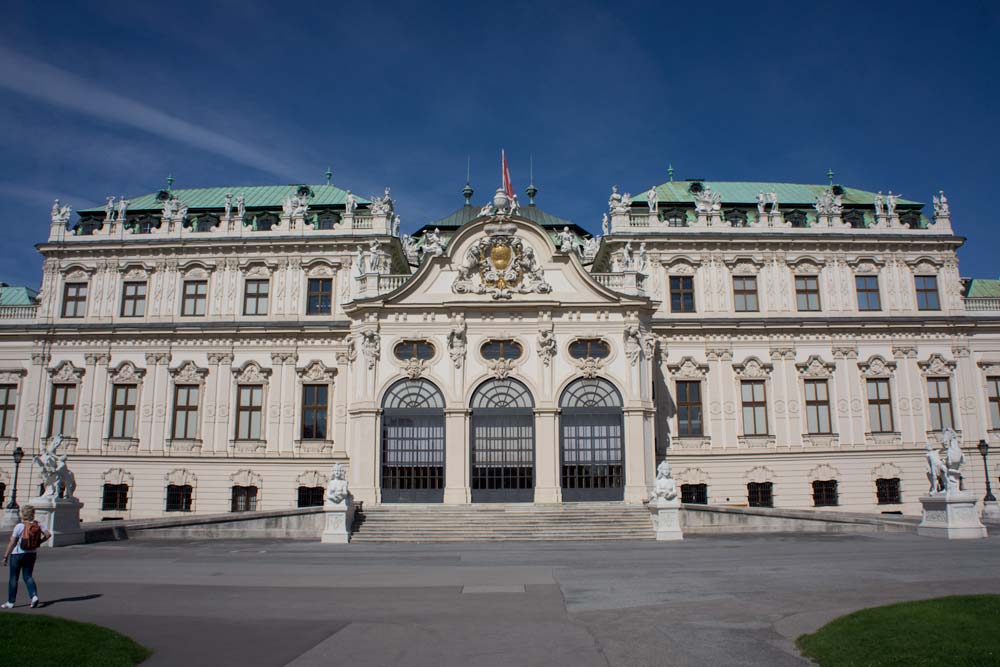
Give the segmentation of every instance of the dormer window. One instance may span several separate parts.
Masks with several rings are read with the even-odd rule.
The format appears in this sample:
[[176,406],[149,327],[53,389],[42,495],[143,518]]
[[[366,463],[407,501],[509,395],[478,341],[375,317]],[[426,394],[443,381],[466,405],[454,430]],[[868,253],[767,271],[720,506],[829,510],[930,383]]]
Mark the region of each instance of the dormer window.
[[806,213],[800,210],[791,210],[784,214],[784,218],[786,222],[790,223],[791,227],[796,228],[807,228],[808,226]]
[[569,345],[569,353],[572,358],[577,359],[588,359],[586,358],[600,359],[607,358],[610,354],[610,346],[604,340],[597,338],[576,339]]
[[394,356],[401,361],[407,361],[411,359],[428,360],[434,357],[435,349],[433,345],[427,341],[423,340],[409,340],[398,343],[394,348]]
[[521,345],[515,341],[508,339],[499,339],[497,340],[491,340],[484,344],[481,349],[481,354],[483,358],[488,360],[505,359],[517,359],[521,357],[523,353],[523,349]]
[[856,209],[847,210],[843,215],[843,220],[852,228],[861,229],[865,228],[864,213],[862,210]]

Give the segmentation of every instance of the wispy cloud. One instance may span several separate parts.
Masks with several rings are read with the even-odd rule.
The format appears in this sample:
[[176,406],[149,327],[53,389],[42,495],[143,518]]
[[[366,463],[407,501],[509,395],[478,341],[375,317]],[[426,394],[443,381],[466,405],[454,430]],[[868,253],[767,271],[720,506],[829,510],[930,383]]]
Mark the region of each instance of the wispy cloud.
[[240,164],[283,177],[293,173],[295,169],[284,161],[266,154],[253,146],[174,116],[85,80],[69,72],[0,46],[0,87],[55,106],[65,108],[110,123],[135,128],[166,139],[182,143],[229,159]]
[[19,184],[0,182],[0,197],[19,200],[26,203],[44,206],[46,211],[55,198],[61,198],[64,204],[68,201],[78,201],[91,202],[93,198],[89,197],[76,196],[71,193],[61,192],[54,190],[45,190]]

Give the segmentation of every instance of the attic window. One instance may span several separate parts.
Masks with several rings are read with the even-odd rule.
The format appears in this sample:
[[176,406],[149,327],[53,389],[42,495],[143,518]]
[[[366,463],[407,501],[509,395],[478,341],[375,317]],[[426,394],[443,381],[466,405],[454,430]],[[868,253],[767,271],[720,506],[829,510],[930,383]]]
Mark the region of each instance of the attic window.
[[747,227],[747,214],[745,210],[739,209],[731,209],[725,212],[725,219],[730,223],[732,227]]
[[808,226],[806,213],[800,210],[791,210],[784,214],[785,221],[790,223],[791,227],[796,228],[807,228]]
[[901,224],[906,227],[912,229],[917,229],[921,228],[921,220],[919,211],[913,210],[901,212],[900,219]]
[[663,219],[669,227],[687,227],[687,219],[686,210],[681,208],[674,208],[663,211]]
[[704,186],[702,182],[696,180],[690,183],[688,190],[689,192],[695,194],[702,192],[704,190]]
[[846,210],[843,216],[843,220],[853,228],[860,229],[865,228],[864,213],[862,210],[856,209]]
[[610,346],[604,340],[597,338],[576,339],[570,344],[569,353],[572,358],[579,359],[593,358],[598,359],[607,358],[610,354]]
[[412,359],[425,360],[433,358],[435,351],[434,346],[427,341],[423,340],[406,340],[397,344],[394,349],[394,356],[398,359],[404,361]]

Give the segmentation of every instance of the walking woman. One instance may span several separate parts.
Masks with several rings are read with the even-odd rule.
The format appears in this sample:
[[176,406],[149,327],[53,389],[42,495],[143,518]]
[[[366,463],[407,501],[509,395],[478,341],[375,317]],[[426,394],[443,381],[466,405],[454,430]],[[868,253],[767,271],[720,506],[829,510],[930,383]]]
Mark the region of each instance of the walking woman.
[[35,521],[35,508],[27,504],[19,511],[22,521],[14,529],[3,557],[3,565],[10,564],[10,570],[7,601],[0,608],[7,609],[13,608],[17,592],[18,577],[22,575],[31,600],[31,607],[35,609],[39,604],[36,586],[32,575],[37,556],[37,549],[52,536],[44,526]]

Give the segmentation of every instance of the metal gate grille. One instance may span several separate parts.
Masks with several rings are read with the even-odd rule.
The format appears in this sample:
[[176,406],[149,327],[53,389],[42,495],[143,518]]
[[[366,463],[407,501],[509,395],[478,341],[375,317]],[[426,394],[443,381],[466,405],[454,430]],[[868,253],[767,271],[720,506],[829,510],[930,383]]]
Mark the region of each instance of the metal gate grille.
[[525,386],[515,380],[495,380],[481,387],[473,397],[470,430],[471,493],[473,502],[532,502],[534,498],[534,418],[532,397]]
[[560,451],[562,500],[567,501],[593,501],[622,500],[624,496],[624,453],[623,420],[620,395],[610,382],[599,379],[581,379],[571,384],[564,393],[561,401],[560,430]]
[[383,401],[382,427],[381,470],[382,502],[442,502],[444,485],[445,432],[443,406],[443,397],[432,383],[422,380],[404,380],[392,386]]

